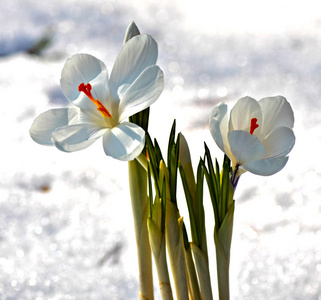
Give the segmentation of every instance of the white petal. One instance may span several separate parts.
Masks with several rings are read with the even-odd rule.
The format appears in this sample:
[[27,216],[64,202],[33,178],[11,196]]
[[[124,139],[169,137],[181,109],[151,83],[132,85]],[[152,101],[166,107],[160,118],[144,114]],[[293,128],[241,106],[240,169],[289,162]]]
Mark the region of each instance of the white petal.
[[261,135],[263,138],[276,128],[283,126],[293,128],[294,124],[294,116],[293,111],[290,104],[284,97],[280,96],[276,96],[274,97],[269,97],[259,100],[259,103],[262,109],[263,119],[263,128],[261,132]]
[[131,22],[128,27],[126,31],[123,44],[124,44],[133,37],[139,35],[140,33],[138,28],[135,23],[136,22]]
[[61,127],[52,133],[52,138],[56,146],[59,150],[67,152],[71,152],[81,150],[86,148],[89,146],[105,133],[107,129],[99,127],[89,123],[84,123],[80,124],[77,124]]
[[143,70],[148,67],[155,64],[157,59],[158,53],[158,49],[157,44],[153,38],[148,35],[144,34],[133,37],[125,43],[118,56],[113,67],[110,78],[110,86],[112,90],[113,98],[117,99],[117,91],[119,87],[125,84],[129,85],[132,84]]
[[107,155],[119,160],[128,161],[135,159],[139,155],[143,149],[145,144],[145,131],[140,127],[135,124],[128,122],[124,122],[111,129],[106,131],[103,137],[103,144],[106,155]]
[[230,115],[229,127],[229,131],[240,130],[247,131],[245,132],[250,132],[251,120],[252,118],[256,118],[259,126],[254,132],[254,135],[259,136],[261,128],[262,120],[262,115],[261,108],[257,101],[250,97],[244,97],[239,99],[235,105],[232,109]]
[[261,141],[266,151],[266,158],[271,158],[281,156],[286,156],[292,149],[294,145],[295,141],[295,137],[293,132],[291,128],[285,127],[279,127],[274,130],[262,141]]
[[67,60],[63,68],[61,76],[61,86],[64,94],[69,100],[74,102],[74,104],[84,109],[95,109],[95,106],[83,92],[79,92],[78,88],[81,83],[85,84],[90,83],[92,87],[91,92],[94,98],[99,100],[104,105],[108,105],[109,88],[108,77],[108,72],[106,67],[102,61],[88,54],[77,54]]
[[162,70],[158,66],[154,65],[153,66],[146,68],[139,76],[130,86],[123,95],[120,95],[120,99],[119,112],[120,116],[119,119],[120,121],[136,113],[145,109],[157,100],[163,90],[164,84],[164,78]]
[[227,105],[224,103],[219,103],[219,104],[215,106],[212,110],[210,114],[209,121],[209,129],[213,138],[220,149],[224,152],[225,152],[227,145],[229,149],[228,139],[227,141],[228,128],[227,127],[228,123],[227,116],[228,118],[227,111]]
[[242,165],[248,162],[256,160],[261,159],[265,156],[265,151],[264,147],[255,135],[252,135],[245,131],[237,130],[228,133],[228,137],[230,148],[235,160],[238,164]]
[[269,176],[274,174],[280,171],[286,164],[288,160],[288,157],[276,157],[278,158],[273,158],[254,161],[248,163],[243,165],[242,167],[248,171],[254,174],[265,176]]
[[45,145],[53,145],[53,142],[51,138],[52,132],[58,128],[72,123],[76,123],[78,119],[79,112],[80,112],[79,108],[75,107],[66,107],[68,108],[52,109],[47,111],[39,115],[34,121],[29,131],[31,136],[34,141],[40,144]]

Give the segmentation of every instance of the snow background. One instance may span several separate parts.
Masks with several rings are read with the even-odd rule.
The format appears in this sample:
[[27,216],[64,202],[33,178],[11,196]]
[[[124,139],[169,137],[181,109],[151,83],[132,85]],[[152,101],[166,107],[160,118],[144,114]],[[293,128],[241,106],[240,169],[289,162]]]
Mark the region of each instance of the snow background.
[[[125,31],[129,23],[134,20],[142,32],[151,34],[159,44],[159,65],[164,70],[166,81],[165,91],[151,109],[150,134],[156,136],[165,153],[172,121],[176,117],[178,131],[182,131],[189,143],[196,166],[199,156],[203,155],[203,141],[207,143],[213,155],[221,161],[223,156],[209,134],[207,122],[210,109],[222,100],[232,105],[242,96],[248,95],[257,99],[280,94],[289,100],[295,112],[295,132],[297,140],[286,167],[276,175],[267,178],[246,174],[242,176],[236,194],[236,207],[231,259],[231,299],[321,299],[321,163],[319,156],[321,145],[320,106],[321,84],[321,6],[317,0],[295,1],[213,1],[153,1],[141,0],[133,2],[75,0],[59,1],[21,0],[1,1],[0,20],[0,81],[2,108],[0,112],[0,131],[3,138],[0,163],[0,299],[12,300],[21,299],[137,299],[138,288],[135,243],[127,179],[127,164],[105,157],[100,140],[86,150],[70,154],[63,153],[54,148],[40,146],[32,141],[28,132],[34,118],[44,110],[68,104],[59,87],[60,73],[66,59],[73,54],[83,52],[92,54],[104,61],[110,71],[122,43]],[[211,254],[212,280],[215,288],[215,257],[212,243],[213,217],[210,199],[206,193],[205,198],[209,250]],[[53,43],[40,57],[25,53],[46,32],[53,34]],[[181,213],[188,221],[183,195],[180,204]],[[159,298],[155,272],[155,296]]]

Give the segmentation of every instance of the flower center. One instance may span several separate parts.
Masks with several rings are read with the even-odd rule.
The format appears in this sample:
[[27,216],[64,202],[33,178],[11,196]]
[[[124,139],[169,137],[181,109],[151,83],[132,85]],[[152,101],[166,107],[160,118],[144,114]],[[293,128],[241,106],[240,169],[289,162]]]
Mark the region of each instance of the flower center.
[[107,110],[99,100],[93,98],[92,94],[91,93],[92,86],[89,83],[85,85],[84,83],[81,83],[78,88],[79,92],[83,92],[97,107],[97,110],[101,113],[103,117],[107,117],[111,118],[112,117],[108,110]]
[[251,121],[250,129],[250,133],[252,136],[256,128],[258,128],[259,126],[257,123],[257,118],[252,118]]

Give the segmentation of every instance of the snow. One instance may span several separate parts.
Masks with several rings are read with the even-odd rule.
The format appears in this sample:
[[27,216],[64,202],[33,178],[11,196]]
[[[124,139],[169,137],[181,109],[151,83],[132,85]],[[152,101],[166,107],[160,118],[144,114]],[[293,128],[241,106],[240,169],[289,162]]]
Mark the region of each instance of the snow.
[[[166,151],[168,135],[174,118],[189,143],[196,166],[199,156],[203,155],[203,141],[207,143],[213,155],[221,161],[223,156],[210,136],[207,123],[209,110],[221,100],[233,105],[242,96],[248,95],[257,99],[278,94],[285,96],[291,103],[295,113],[295,133],[297,140],[287,165],[280,173],[267,178],[246,174],[242,176],[236,194],[236,207],[231,259],[231,299],[321,299],[321,162],[318,158],[321,147],[320,111],[321,107],[320,5],[318,1],[270,1],[262,6],[256,1],[199,1],[188,4],[184,1],[151,1],[141,0],[126,4],[116,1],[69,0],[65,1],[12,0],[0,9],[0,86],[3,105],[0,114],[2,145],[0,167],[0,299],[137,299],[138,285],[135,242],[127,180],[127,164],[105,157],[100,140],[86,150],[70,154],[63,153],[54,148],[40,146],[32,141],[28,131],[35,117],[47,109],[64,106],[67,102],[62,93],[59,84],[61,70],[66,59],[72,54],[83,52],[95,55],[106,63],[109,71],[121,46],[127,25],[134,20],[142,32],[151,33],[159,45],[159,64],[166,76],[165,92],[151,108],[150,133],[159,140],[162,150]],[[213,217],[209,196],[205,192],[205,199],[209,250],[212,254],[212,280],[215,284],[214,250],[212,245]],[[53,35],[53,42],[39,57],[25,53],[44,34]],[[184,200],[181,196],[181,214],[188,220]],[[160,299],[156,281],[155,281],[156,299]]]

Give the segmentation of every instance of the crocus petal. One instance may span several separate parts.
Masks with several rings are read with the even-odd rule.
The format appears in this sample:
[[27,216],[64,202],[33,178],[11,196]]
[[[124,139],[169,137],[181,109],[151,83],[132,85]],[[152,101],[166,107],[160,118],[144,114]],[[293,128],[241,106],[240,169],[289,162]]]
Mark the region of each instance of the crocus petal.
[[232,109],[230,115],[229,127],[229,131],[240,130],[247,131],[245,132],[250,132],[251,120],[252,118],[256,118],[259,126],[253,133],[258,136],[261,129],[262,119],[262,113],[261,108],[258,102],[254,99],[250,97],[244,97],[239,99],[235,105]]
[[157,100],[163,90],[164,84],[164,78],[162,70],[158,66],[154,65],[145,69],[139,76],[130,86],[123,95],[119,95],[120,100],[119,109],[119,119],[120,121],[138,112],[143,110],[148,107]]
[[53,131],[60,127],[65,126],[69,124],[77,122],[79,112],[79,108],[75,107],[68,107],[66,108],[52,109],[45,112],[39,115],[34,121],[29,131],[31,136],[34,141],[40,144],[45,145],[53,145],[53,142],[51,138]]
[[67,60],[63,68],[61,76],[61,87],[66,97],[76,105],[84,109],[94,109],[95,106],[84,93],[79,92],[78,88],[81,83],[85,84],[90,83],[92,87],[91,93],[94,98],[99,100],[103,105],[107,105],[107,100],[109,95],[108,74],[107,68],[103,62],[93,56],[86,54],[76,54]]
[[138,28],[136,24],[134,23],[136,22],[131,22],[128,27],[126,31],[123,44],[124,44],[133,37],[139,35],[140,33]]
[[77,124],[61,127],[52,133],[52,138],[56,147],[61,151],[70,152],[81,150],[86,148],[94,142],[100,137],[102,136],[107,129],[99,127],[93,124],[87,123],[80,123],[82,124]]
[[112,91],[113,99],[117,100],[117,92],[119,87],[123,85],[128,86],[133,83],[143,70],[148,67],[155,64],[157,59],[158,53],[158,49],[157,44],[153,38],[148,35],[144,34],[133,37],[125,43],[118,56],[113,67],[110,78],[110,86]]
[[119,160],[128,161],[135,159],[139,155],[143,149],[145,144],[145,132],[142,128],[135,124],[128,122],[124,122],[111,129],[106,131],[103,137],[103,144],[104,150],[107,155]]
[[294,124],[294,115],[291,106],[285,98],[281,96],[277,96],[273,97],[267,97],[259,100],[259,104],[261,107],[263,114],[263,128],[261,132],[262,138],[266,137],[273,130],[278,127],[284,126],[286,127],[293,128]]
[[227,110],[227,105],[224,103],[219,103],[219,104],[215,106],[212,110],[210,114],[209,121],[209,129],[218,147],[224,152],[226,151],[226,145],[228,145],[227,135],[228,133],[228,122],[227,117],[228,119]]
[[272,175],[280,171],[286,164],[288,160],[288,157],[282,157],[271,158],[254,161],[249,162],[243,165],[242,167],[248,171],[252,173],[257,175],[268,176]]
[[295,137],[293,132],[291,128],[285,127],[279,127],[274,130],[262,141],[261,141],[264,146],[266,153],[266,158],[271,158],[281,156],[286,156],[292,149],[294,145],[295,141]]
[[255,135],[252,135],[245,131],[237,130],[228,133],[228,138],[230,146],[231,151],[235,159],[238,164],[242,165],[248,162],[256,160],[261,159],[265,156],[265,151],[264,147]]

